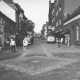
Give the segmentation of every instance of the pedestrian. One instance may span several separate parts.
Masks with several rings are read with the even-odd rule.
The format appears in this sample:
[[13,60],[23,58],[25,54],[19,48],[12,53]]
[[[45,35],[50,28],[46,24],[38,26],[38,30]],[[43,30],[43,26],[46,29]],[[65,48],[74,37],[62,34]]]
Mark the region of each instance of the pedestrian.
[[61,44],[60,38],[58,38],[58,48],[60,48],[60,42]]
[[63,42],[63,38],[61,38],[61,45]]
[[28,45],[28,41],[25,37],[23,40],[23,50],[26,50],[26,46]]
[[14,39],[12,37],[10,43],[11,48],[11,52],[16,52],[16,44]]

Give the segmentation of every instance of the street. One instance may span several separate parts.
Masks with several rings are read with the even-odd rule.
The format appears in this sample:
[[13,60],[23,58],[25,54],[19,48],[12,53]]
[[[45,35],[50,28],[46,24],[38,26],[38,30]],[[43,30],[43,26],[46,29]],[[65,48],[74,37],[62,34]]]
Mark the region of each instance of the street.
[[[12,54],[14,56],[14,55],[18,57],[13,58],[12,56],[9,56],[12,58],[7,59],[4,58],[4,59],[0,61],[0,80],[80,80],[80,49],[73,46],[71,46],[61,45],[59,49],[57,43],[48,43],[44,40],[37,40],[39,39],[35,40],[34,41],[33,45],[31,45],[27,46],[27,50],[23,50],[22,48],[16,50],[18,51],[15,53],[9,53],[10,55]],[[7,53],[8,54],[6,51],[5,54]],[[0,53],[1,55],[3,54],[1,53]],[[8,51],[10,52],[10,50]]]

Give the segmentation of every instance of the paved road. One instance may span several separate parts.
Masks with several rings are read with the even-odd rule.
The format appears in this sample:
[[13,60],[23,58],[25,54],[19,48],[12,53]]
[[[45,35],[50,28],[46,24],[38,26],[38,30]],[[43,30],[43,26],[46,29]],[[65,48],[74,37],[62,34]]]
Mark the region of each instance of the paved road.
[[[80,56],[79,52],[80,50],[75,48],[74,47],[75,51],[73,53],[73,50],[70,50],[71,52],[67,52],[70,51],[65,49],[69,49],[66,47],[64,48],[62,45],[60,49],[58,49],[56,44],[48,44],[44,41],[36,40],[33,45],[30,46],[26,49],[28,50],[22,51],[22,55],[21,55],[16,59],[7,60],[3,61],[0,62],[0,80],[80,80]],[[73,48],[73,47],[69,47],[69,48],[70,49],[74,49]],[[63,51],[63,52],[60,51],[64,50]]]

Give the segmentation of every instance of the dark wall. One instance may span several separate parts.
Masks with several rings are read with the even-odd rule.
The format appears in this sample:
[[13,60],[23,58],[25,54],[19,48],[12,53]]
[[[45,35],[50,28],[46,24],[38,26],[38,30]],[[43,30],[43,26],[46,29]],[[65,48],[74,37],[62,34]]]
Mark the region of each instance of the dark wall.
[[4,15],[5,14],[0,13],[0,17],[2,18],[4,22],[3,23],[4,27],[4,31],[5,33],[9,33],[12,34],[16,32],[16,23]]

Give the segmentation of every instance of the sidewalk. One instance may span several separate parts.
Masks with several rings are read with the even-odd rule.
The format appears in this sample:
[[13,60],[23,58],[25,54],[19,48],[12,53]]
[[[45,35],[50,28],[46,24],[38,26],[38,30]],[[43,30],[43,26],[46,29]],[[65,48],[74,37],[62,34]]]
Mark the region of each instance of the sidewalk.
[[5,49],[1,51],[0,52],[0,61],[7,60],[14,59],[18,58],[21,54],[22,55],[23,52],[22,47],[17,47],[17,52],[11,52],[11,49],[9,48]]
[[[11,53],[11,48],[9,47],[7,48],[3,48],[5,49],[0,50],[0,53]],[[18,47],[16,47],[16,50],[19,51],[17,52],[22,51],[22,46]]]
[[80,53],[80,48],[76,46],[72,46],[64,45],[60,44],[60,48],[58,48],[58,44],[56,43],[46,43],[45,41],[45,46],[43,46],[48,48],[46,49],[48,49],[50,53]]
[[56,45],[56,50],[54,50],[55,52],[66,53],[75,53],[80,52],[80,50],[77,46],[73,46],[63,45],[61,44],[59,49],[57,43]]

